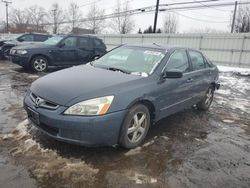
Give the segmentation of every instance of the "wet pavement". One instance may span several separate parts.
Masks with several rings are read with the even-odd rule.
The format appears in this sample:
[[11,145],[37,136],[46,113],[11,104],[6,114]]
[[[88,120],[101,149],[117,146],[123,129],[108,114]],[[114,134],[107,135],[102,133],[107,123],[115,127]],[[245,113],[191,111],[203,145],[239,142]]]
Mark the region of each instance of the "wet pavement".
[[21,68],[8,62],[1,61],[0,66],[0,183],[0,188],[11,187],[112,187],[188,187],[250,187],[250,76],[229,72],[220,73],[220,78],[222,86],[220,90],[216,92],[214,101],[211,108],[208,112],[202,112],[195,109],[187,110],[163,119],[151,128],[144,145],[130,151],[119,148],[104,147],[98,148],[88,148],[59,142],[47,137],[30,124],[22,107],[22,100],[26,90],[32,82],[44,74],[39,75],[26,72]]

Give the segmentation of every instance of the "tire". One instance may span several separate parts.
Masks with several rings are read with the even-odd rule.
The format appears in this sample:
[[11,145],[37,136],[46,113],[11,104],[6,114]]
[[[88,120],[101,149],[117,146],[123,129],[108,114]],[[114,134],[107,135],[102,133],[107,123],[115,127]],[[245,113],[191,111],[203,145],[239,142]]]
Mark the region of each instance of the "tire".
[[37,72],[45,72],[48,68],[48,59],[42,56],[35,56],[31,61],[31,66],[30,64],[32,71]]
[[213,101],[214,93],[215,88],[211,85],[208,89],[204,97],[197,105],[198,109],[206,111],[210,108],[212,101]]
[[129,110],[124,120],[120,136],[120,145],[125,148],[127,149],[131,149],[136,147],[142,144],[147,134],[150,124],[150,115],[149,111],[147,107],[141,104],[137,104],[130,109]]

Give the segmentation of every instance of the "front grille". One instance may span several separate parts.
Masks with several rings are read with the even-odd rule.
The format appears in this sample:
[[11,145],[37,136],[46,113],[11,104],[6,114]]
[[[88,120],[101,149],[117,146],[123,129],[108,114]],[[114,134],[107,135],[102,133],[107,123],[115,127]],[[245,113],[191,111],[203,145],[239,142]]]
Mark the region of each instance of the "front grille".
[[[30,96],[30,97],[33,102],[35,106],[48,109],[53,110],[55,110],[60,106],[56,104],[46,100],[39,97],[33,93],[31,91]],[[40,99],[40,103],[38,104],[36,104],[36,102],[38,98]]]

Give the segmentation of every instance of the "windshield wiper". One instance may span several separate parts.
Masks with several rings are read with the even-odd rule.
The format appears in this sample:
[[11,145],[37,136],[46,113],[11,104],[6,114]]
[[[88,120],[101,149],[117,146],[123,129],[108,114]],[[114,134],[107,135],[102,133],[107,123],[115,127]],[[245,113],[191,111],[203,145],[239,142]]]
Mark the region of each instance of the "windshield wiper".
[[108,70],[117,71],[127,74],[130,74],[131,72],[126,70],[114,67],[107,67]]

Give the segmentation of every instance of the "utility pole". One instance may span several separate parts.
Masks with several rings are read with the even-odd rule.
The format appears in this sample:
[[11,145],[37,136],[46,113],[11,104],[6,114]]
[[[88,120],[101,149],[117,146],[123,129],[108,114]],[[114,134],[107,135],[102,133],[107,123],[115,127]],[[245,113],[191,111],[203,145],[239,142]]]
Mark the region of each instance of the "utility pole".
[[10,32],[9,31],[9,27],[8,18],[8,8],[9,4],[13,3],[9,1],[6,1],[2,0],[2,3],[5,3],[6,9],[6,33]]
[[53,14],[54,26],[53,30],[53,34],[57,34],[57,28],[56,17],[56,13],[57,9],[54,9],[52,10]]
[[158,16],[159,4],[159,0],[156,0],[156,6],[155,13],[154,24],[153,33],[156,33],[157,21]]
[[238,2],[236,1],[235,0],[235,4],[233,18],[231,28],[231,33],[235,32],[234,31],[235,19],[236,18],[237,6]]

